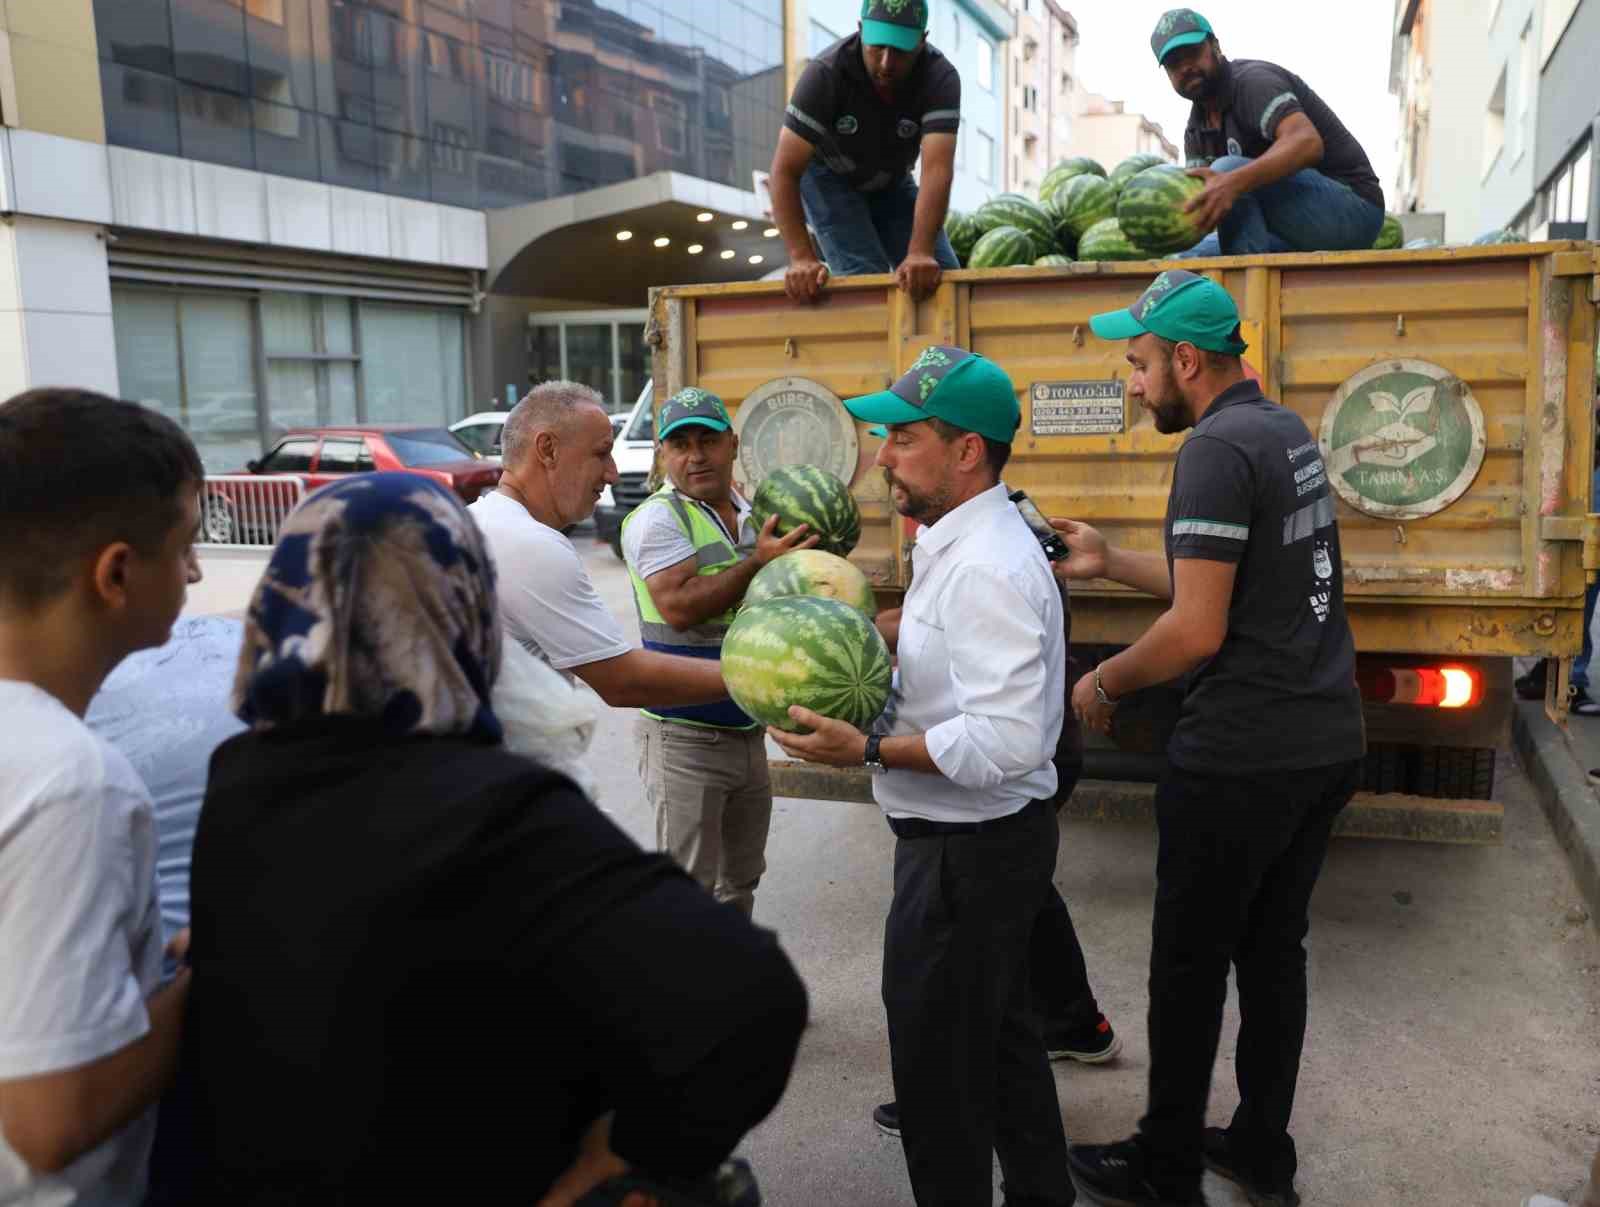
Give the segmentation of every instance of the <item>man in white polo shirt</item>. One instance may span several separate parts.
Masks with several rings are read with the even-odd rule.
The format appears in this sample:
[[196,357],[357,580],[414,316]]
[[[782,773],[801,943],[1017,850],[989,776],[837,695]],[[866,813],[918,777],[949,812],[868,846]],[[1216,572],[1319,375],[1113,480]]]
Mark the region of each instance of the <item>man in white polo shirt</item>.
[[801,708],[790,711],[812,734],[767,731],[792,755],[827,764],[873,766],[875,796],[896,835],[894,893],[885,933],[883,988],[902,1139],[918,1207],[971,1207],[992,1202],[992,1152],[1000,1155],[1007,1207],[1065,1207],[1074,1197],[1055,1086],[1029,999],[1029,938],[1051,890],[1058,836],[1052,798],[1058,781],[1052,761],[1064,715],[1066,654],[1061,596],[1039,545],[1000,479],[1021,416],[1011,381],[998,366],[961,348],[931,346],[890,390],[845,403],[856,418],[887,425],[876,463],[884,469],[896,511],[921,523],[896,643],[899,665],[898,704],[891,734],[870,736]]

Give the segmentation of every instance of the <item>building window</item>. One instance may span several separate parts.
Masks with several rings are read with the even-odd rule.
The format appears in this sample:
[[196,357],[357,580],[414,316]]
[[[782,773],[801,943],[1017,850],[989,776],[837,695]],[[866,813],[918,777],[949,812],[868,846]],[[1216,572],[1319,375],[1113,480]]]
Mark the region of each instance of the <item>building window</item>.
[[979,34],[976,39],[977,47],[977,81],[980,87],[987,91],[994,92],[994,46],[985,35]]
[[1517,162],[1529,147],[1533,136],[1533,111],[1537,69],[1535,61],[1535,44],[1531,17],[1521,35],[1519,45],[1517,89],[1517,111],[1514,129],[1512,163]]
[[1536,210],[1536,222],[1588,222],[1591,204],[1592,146],[1586,141],[1580,150],[1569,158],[1550,179],[1540,194]]
[[687,151],[686,109],[682,102],[673,97],[654,92],[650,98],[650,107],[656,115],[657,143],[659,149],[673,155],[684,155]]
[[985,131],[977,131],[975,135],[976,141],[975,154],[977,179],[984,184],[993,184],[995,175],[995,139]]
[[530,382],[560,378],[580,382],[598,391],[613,414],[629,411],[649,377],[650,352],[644,342],[644,324],[648,314],[642,310],[547,312],[530,317]]
[[1023,89],[1023,108],[1028,111],[1036,113],[1038,109],[1038,92],[1035,86],[1025,85]]
[[531,110],[535,109],[535,92],[534,69],[532,64],[515,60],[492,51],[485,50],[482,55],[487,90],[494,99],[518,109]]
[[208,473],[235,472],[270,447],[287,429],[357,422],[452,422],[466,413],[464,321],[458,308],[397,305],[331,296],[291,293],[162,288],[116,282],[112,289],[114,335],[122,394],[170,416],[191,435]]
[[1489,101],[1485,115],[1481,174],[1486,176],[1500,156],[1505,141],[1505,119],[1507,74],[1503,66]]

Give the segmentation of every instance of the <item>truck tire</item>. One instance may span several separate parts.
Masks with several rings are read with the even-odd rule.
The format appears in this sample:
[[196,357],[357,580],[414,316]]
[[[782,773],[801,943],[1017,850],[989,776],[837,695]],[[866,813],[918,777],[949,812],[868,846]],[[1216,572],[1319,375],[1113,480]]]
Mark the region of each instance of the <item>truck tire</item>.
[[1489,799],[1493,791],[1496,750],[1489,748],[1421,747],[1417,751],[1416,771],[1412,793],[1421,796],[1455,799]]
[[1365,761],[1362,787],[1364,791],[1380,794],[1402,792],[1403,770],[1400,746],[1374,743],[1370,745]]

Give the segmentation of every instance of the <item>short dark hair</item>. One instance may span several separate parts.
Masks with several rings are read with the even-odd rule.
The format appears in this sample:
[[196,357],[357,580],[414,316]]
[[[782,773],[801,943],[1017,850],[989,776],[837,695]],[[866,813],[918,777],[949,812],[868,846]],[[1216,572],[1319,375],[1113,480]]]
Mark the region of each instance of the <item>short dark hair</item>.
[[1000,478],[1011,454],[1012,446],[1008,443],[1003,443],[977,433],[972,433],[937,417],[931,417],[928,421],[943,440],[948,443],[966,434],[979,434],[984,443],[986,460],[996,479]]
[[[1238,355],[1210,350],[1196,347],[1210,368],[1222,371],[1237,367],[1241,359]],[[1157,335],[1156,340],[1162,350],[1165,361],[1170,364],[1178,342]],[[1239,334],[1239,330],[1236,326],[1234,333],[1235,337]]]
[[193,443],[180,427],[164,415],[137,404],[78,389],[52,388],[25,391],[0,406],[0,603],[34,610],[67,589],[79,559],[122,540],[143,553],[155,553],[181,518],[180,490],[203,481],[204,469]]

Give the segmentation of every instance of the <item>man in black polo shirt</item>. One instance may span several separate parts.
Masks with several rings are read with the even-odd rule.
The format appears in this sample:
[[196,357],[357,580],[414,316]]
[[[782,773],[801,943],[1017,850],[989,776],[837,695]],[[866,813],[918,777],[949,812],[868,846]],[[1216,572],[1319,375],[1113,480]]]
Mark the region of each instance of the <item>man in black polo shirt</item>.
[[[808,63],[791,97],[771,169],[770,187],[774,217],[788,249],[787,292],[796,301],[815,301],[828,276],[895,272],[900,288],[919,299],[938,286],[942,270],[960,265],[943,231],[954,173],[956,137],[960,119],[960,77],[954,65],[926,41],[929,0],[863,0],[858,32],[832,45]],[[806,230],[808,220],[816,235],[825,264],[817,259]],[[909,174],[920,154],[922,162],[920,190]]]
[[1206,189],[1186,207],[1203,228],[1215,232],[1184,255],[1246,254],[1371,248],[1383,222],[1383,193],[1365,152],[1328,105],[1297,75],[1266,61],[1225,59],[1208,20],[1190,8],[1170,10],[1160,18],[1151,37],[1151,48],[1178,94],[1194,103],[1185,133],[1185,158],[1192,175],[1204,177]]
[[[1159,845],[1150,981],[1149,1107],[1134,1138],[1111,1145],[1074,1145],[1069,1162],[1077,1185],[1091,1200],[1144,1207],[1201,1204],[1202,1164],[1243,1185],[1253,1204],[1295,1205],[1296,1152],[1288,1131],[1306,1022],[1305,950],[1309,903],[1336,816],[1357,788],[1365,744],[1352,638],[1344,609],[1339,531],[1318,443],[1295,413],[1266,399],[1242,370],[1238,311],[1220,285],[1176,269],[1161,274],[1131,309],[1092,317],[1091,328],[1103,339],[1128,339],[1129,391],[1165,434],[1193,428],[1177,459],[1165,525],[1165,555],[1115,549],[1089,526],[1058,520],[1072,554],[1056,571],[1069,579],[1109,578],[1170,600],[1171,608],[1134,644],[1076,683],[1071,706],[1086,725],[1106,731],[1119,696],[1188,675],[1190,680],[1156,799]],[[1236,967],[1241,1019],[1236,1056],[1240,1104],[1228,1129],[1203,1127],[1231,962]]]

